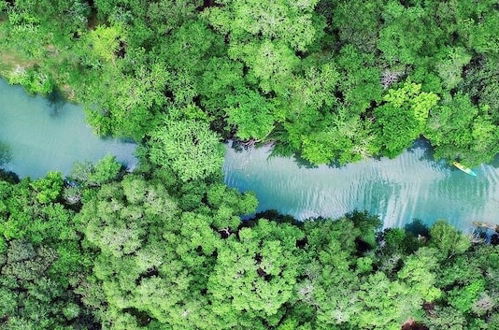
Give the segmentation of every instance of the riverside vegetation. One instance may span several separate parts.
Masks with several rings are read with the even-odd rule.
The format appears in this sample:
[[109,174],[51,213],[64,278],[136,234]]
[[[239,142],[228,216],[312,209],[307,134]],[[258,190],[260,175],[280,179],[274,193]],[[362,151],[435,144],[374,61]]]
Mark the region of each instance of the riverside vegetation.
[[144,0],[0,0],[0,74],[36,94],[59,92],[86,107],[87,119],[98,134],[133,138],[138,144],[139,167],[129,174],[110,156],[95,164],[77,163],[68,179],[53,171],[43,178],[18,180],[14,173],[0,172],[0,327],[7,329],[227,329],[401,329],[497,329],[499,322],[499,246],[476,243],[441,221],[431,228],[391,229],[381,231],[379,218],[357,211],[338,219],[320,219],[296,223],[293,219],[269,212],[243,222],[239,216],[253,213],[258,203],[254,195],[238,193],[222,184],[223,149],[220,140],[234,138],[248,145],[273,141],[276,154],[296,154],[314,164],[337,162],[343,164],[371,156],[396,156],[422,135],[431,142],[437,158],[459,161],[468,166],[490,161],[499,151],[499,37],[499,9],[495,0],[403,1],[373,0],[368,1]]

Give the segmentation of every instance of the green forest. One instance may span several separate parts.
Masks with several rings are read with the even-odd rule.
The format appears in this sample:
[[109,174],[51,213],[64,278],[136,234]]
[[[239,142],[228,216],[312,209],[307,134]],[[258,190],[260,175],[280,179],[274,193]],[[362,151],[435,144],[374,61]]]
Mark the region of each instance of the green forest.
[[[258,201],[253,193],[241,193],[223,184],[224,141],[234,140],[243,147],[272,144],[276,155],[295,156],[311,164],[347,164],[370,157],[397,157],[418,138],[430,142],[437,160],[458,161],[469,167],[492,161],[499,151],[499,2],[493,0],[0,0],[0,75],[10,83],[21,85],[32,94],[61,96],[85,107],[87,121],[98,135],[131,139],[138,144],[139,166],[131,172],[110,155],[96,163],[76,162],[69,177],[53,171],[42,178],[18,178],[15,173],[0,170],[0,329],[311,329],[499,329],[499,247],[496,235],[490,244],[463,234],[443,220],[428,228],[418,222],[406,228],[382,229],[382,218],[357,210],[338,219],[312,219],[302,222],[270,210],[243,221],[257,209]],[[0,164],[4,148],[0,140]]]
[[37,180],[24,179],[18,182],[6,173],[0,184],[0,324],[3,329],[329,329],[400,329],[403,324],[409,329],[496,329],[499,324],[499,245],[475,243],[444,222],[438,222],[430,229],[415,225],[410,230],[398,229],[379,230],[380,220],[365,213],[355,212],[338,219],[319,219],[297,223],[290,218],[267,212],[250,221],[241,221],[240,215],[253,213],[258,202],[252,194],[241,194],[223,185],[217,176],[184,182],[174,174],[174,168],[163,168],[146,161],[133,173],[125,173],[111,156],[94,165],[79,163],[65,182],[58,172]]

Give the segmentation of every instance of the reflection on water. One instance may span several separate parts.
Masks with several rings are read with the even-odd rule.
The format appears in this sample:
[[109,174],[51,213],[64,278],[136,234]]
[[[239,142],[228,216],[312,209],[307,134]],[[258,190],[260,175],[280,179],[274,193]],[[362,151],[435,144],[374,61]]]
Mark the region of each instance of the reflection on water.
[[11,151],[9,145],[0,141],[0,166],[1,166],[9,162],[12,158]]
[[244,191],[254,191],[260,200],[259,211],[274,209],[282,213],[292,215],[301,220],[312,217],[338,217],[355,209],[366,210],[379,215],[383,221],[385,227],[402,227],[417,218],[429,225],[438,219],[446,219],[458,228],[468,231],[472,228],[472,221],[482,221],[499,224],[499,167],[492,165],[482,165],[475,169],[479,177],[472,177],[442,162],[437,162],[432,159],[430,148],[423,142],[419,141],[411,148],[395,159],[382,158],[378,160],[372,159],[340,167],[319,166],[315,168],[300,167],[292,158],[268,157],[271,150],[267,147],[238,152],[228,147],[224,168],[226,184]]
[[135,144],[111,139],[101,139],[92,133],[91,128],[85,123],[83,111],[80,106],[67,103],[55,94],[47,98],[29,96],[20,86],[12,86],[0,79],[0,140],[9,151],[3,153],[0,144],[0,166],[5,169],[17,173],[20,177],[29,176],[37,178],[44,175],[47,171],[56,170],[68,174],[74,161],[95,161],[108,154],[112,154],[127,166],[134,166],[136,160],[134,156]]

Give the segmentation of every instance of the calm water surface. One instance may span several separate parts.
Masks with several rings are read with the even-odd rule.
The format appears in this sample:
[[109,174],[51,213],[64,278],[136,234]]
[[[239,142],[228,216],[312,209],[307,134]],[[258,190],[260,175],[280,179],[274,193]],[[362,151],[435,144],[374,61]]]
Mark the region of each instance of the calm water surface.
[[338,217],[355,209],[366,210],[379,215],[384,223],[384,227],[402,227],[418,218],[428,225],[439,219],[446,219],[455,226],[465,231],[471,231],[473,221],[482,221],[499,224],[499,158],[492,165],[483,165],[474,169],[479,177],[473,177],[447,165],[433,160],[428,145],[420,141],[412,148],[395,159],[383,158],[379,160],[372,159],[336,168],[325,166],[314,168],[301,167],[292,158],[270,157],[270,147],[265,147],[239,152],[228,147],[224,168],[226,184],[244,191],[254,191],[260,202],[258,211],[274,209],[282,213],[292,215],[301,220],[312,217]]
[[29,96],[22,87],[9,85],[4,81],[0,79],[0,161],[5,158],[7,148],[10,160],[1,162],[0,167],[13,171],[21,177],[30,176],[35,178],[45,175],[47,171],[58,170],[68,175],[74,161],[96,161],[108,154],[115,155],[119,161],[132,168],[136,162],[133,155],[135,148],[135,144],[111,139],[102,139],[93,134],[92,130],[85,122],[82,107],[64,102],[60,100],[54,101],[38,96]]

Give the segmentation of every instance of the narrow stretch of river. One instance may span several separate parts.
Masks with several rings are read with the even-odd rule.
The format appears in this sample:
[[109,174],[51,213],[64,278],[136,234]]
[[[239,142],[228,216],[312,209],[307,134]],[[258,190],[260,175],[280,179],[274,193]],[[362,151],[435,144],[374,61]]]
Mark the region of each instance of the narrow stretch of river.
[[293,158],[270,157],[270,147],[263,147],[239,152],[231,148],[227,150],[224,167],[225,179],[227,184],[241,191],[255,191],[260,203],[258,211],[273,209],[285,214],[291,215],[300,220],[317,217],[329,217],[336,218],[355,209],[368,211],[381,217],[385,227],[401,227],[417,219],[429,225],[439,219],[445,219],[456,227],[467,232],[471,231],[473,221],[483,221],[499,225],[499,159],[491,165],[483,165],[474,169],[478,176],[473,177],[443,163],[432,160],[429,146],[419,140],[414,146],[395,159],[383,158],[379,160],[371,159],[337,168],[325,166],[314,168],[300,167]]
[[0,167],[16,173],[21,177],[30,176],[34,178],[41,177],[49,171],[60,171],[68,175],[75,161],[90,161],[94,162],[109,154],[115,155],[119,161],[130,167],[134,166],[136,160],[134,156],[135,144],[111,139],[102,139],[95,135],[90,127],[85,123],[84,114],[81,106],[63,102],[62,100],[58,99],[52,101],[46,98],[28,95],[22,87],[10,85],[0,79]]

